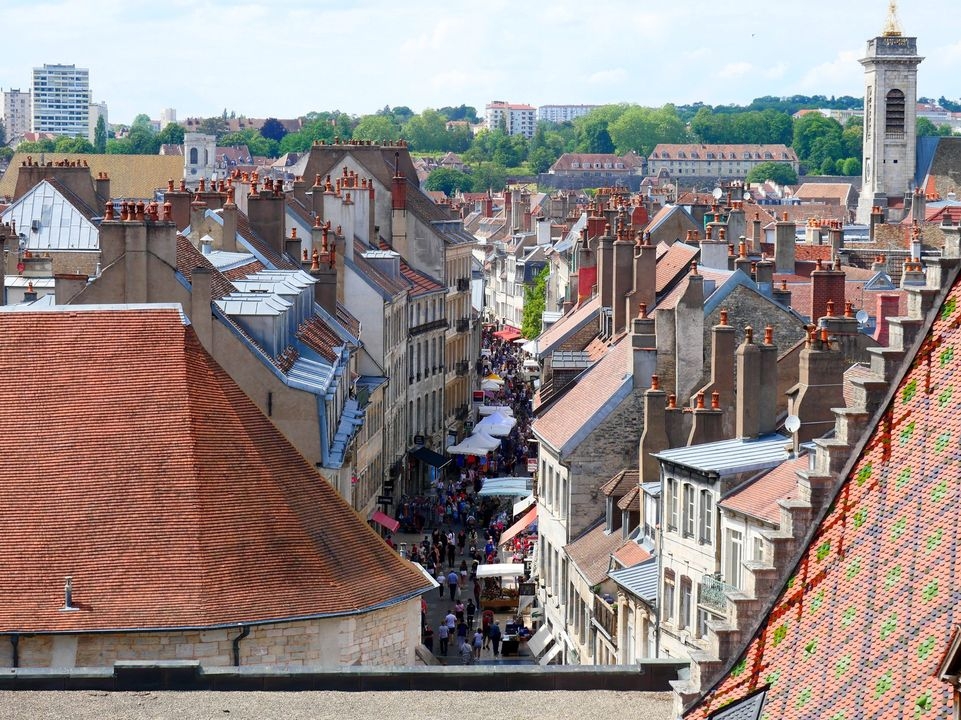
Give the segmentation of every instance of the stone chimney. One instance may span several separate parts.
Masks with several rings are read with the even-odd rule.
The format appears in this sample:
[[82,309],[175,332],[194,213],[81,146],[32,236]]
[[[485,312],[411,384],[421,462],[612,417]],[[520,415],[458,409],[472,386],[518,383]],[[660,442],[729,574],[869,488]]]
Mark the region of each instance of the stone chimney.
[[940,227],[945,239],[943,253],[944,257],[953,258],[957,258],[961,257],[961,225],[955,225],[950,216],[946,214]]
[[734,269],[741,271],[750,278],[752,275],[752,270],[753,264],[747,254],[747,242],[745,236],[740,236],[738,246],[738,253],[734,260]]
[[832,250],[832,261],[839,258],[843,247],[844,236],[843,225],[840,221],[832,221],[829,227],[828,235]]
[[821,233],[820,222],[815,218],[809,218],[805,226],[805,238],[804,242],[809,245],[821,245]]
[[696,264],[692,262],[692,271],[687,277],[687,285],[685,290],[674,309],[675,342],[676,394],[682,398],[690,396],[703,377],[704,355],[704,296],[703,277],[698,273]]
[[633,280],[633,243],[628,239],[627,214],[622,212],[618,226],[616,239],[613,244],[613,256],[614,260],[612,301],[613,333],[617,335],[628,330],[626,313],[629,306],[628,293],[632,290]]
[[[110,197],[110,180],[108,174],[105,172],[99,172],[95,180],[95,187],[98,198],[102,203],[111,198]],[[168,189],[172,189],[172,180],[168,185]]]
[[633,319],[630,336],[631,350],[628,371],[632,373],[634,390],[642,390],[649,387],[650,378],[654,375],[657,363],[657,350],[655,321],[648,316],[646,305],[642,305],[639,311],[639,315]]
[[727,217],[727,235],[729,239],[741,238],[745,235],[747,227],[745,213],[743,207],[743,200],[737,200],[733,202]]
[[489,189],[487,194],[483,201],[483,209],[482,213],[483,217],[488,218],[493,218],[493,198]]
[[578,244],[577,255],[577,301],[579,305],[592,297],[597,280],[596,257],[588,242],[587,229],[582,232],[581,240]]
[[775,234],[775,273],[795,274],[795,266],[796,224],[788,219],[788,214],[784,213],[783,219],[776,223]]
[[320,218],[315,218],[315,223],[311,231],[311,240],[312,247],[309,273],[317,281],[314,286],[314,300],[331,315],[336,317],[336,309],[338,293],[338,286],[341,280],[338,275],[335,251],[328,243],[329,224],[320,225]]
[[871,210],[869,222],[869,240],[874,243],[875,239],[875,229],[877,225],[884,224],[885,221],[883,208],[879,206],[873,206]]
[[639,444],[639,462],[640,483],[659,481],[660,471],[660,464],[652,455],[670,447],[666,423],[666,393],[661,389],[658,376],[651,377],[651,386],[644,394],[643,413],[644,419],[642,432]]
[[302,176],[296,176],[291,185],[291,190],[293,197],[305,207],[310,207],[310,202],[307,192],[307,186],[306,182]]
[[805,347],[801,352],[799,360],[799,383],[788,392],[791,399],[790,412],[800,418],[802,424],[797,434],[798,442],[805,442],[822,435],[834,428],[836,420],[832,408],[846,407],[843,396],[843,374],[846,368],[845,357],[831,343],[827,329],[811,329]]
[[762,259],[755,264],[755,280],[759,292],[768,297],[772,297],[773,291],[773,281],[775,269],[775,263],[767,257],[762,255]]
[[191,298],[190,321],[203,347],[209,351],[213,348],[213,318],[211,310],[212,295],[210,270],[204,266],[198,266],[191,271]]
[[597,257],[598,291],[601,307],[611,307],[613,294],[613,241],[611,225],[605,225],[604,232],[599,240]]
[[877,296],[876,323],[876,327],[874,338],[882,348],[889,345],[889,338],[890,318],[899,316],[899,303],[900,297],[896,294],[886,294],[882,293]]
[[759,255],[762,251],[763,233],[762,222],[759,213],[755,211],[752,223],[752,245],[751,252]]
[[737,438],[755,438],[759,435],[760,427],[758,390],[761,382],[761,367],[760,350],[753,340],[753,330],[749,325],[745,330],[745,338],[736,351],[737,379],[736,422],[735,434]]
[[792,292],[788,288],[787,280],[782,280],[780,285],[772,290],[772,296],[773,299],[785,307],[791,307]]
[[285,253],[292,258],[301,258],[303,250],[303,246],[302,239],[297,234],[297,227],[291,227],[290,236],[285,238]]
[[221,211],[222,222],[221,245],[222,250],[229,252],[237,252],[237,243],[236,239],[237,233],[238,213],[238,209],[234,199],[234,190],[231,186],[227,193],[227,199]]
[[926,275],[922,263],[916,258],[903,262],[901,281],[901,288],[904,289],[911,287],[926,287]]
[[722,270],[728,270],[728,245],[726,237],[726,228],[722,223],[712,222],[707,225],[705,239],[700,242],[700,263],[707,268]]
[[396,168],[391,187],[392,213],[392,220],[391,224],[392,232],[391,246],[404,258],[409,258],[410,251],[407,234],[407,178],[399,171],[399,153],[395,153],[395,164]]
[[760,347],[759,375],[760,382],[757,388],[759,434],[764,435],[772,433],[777,429],[778,378],[777,365],[778,352],[773,340],[773,326],[766,326],[763,343]]
[[207,207],[206,203],[199,199],[195,199],[190,205],[190,227],[191,229],[190,238],[198,247],[203,236],[208,234],[206,217]]
[[[250,226],[253,232],[270,245],[280,255],[285,254],[285,199],[283,193],[279,191],[279,182],[276,188],[272,180],[268,178],[265,183],[265,187],[258,191],[255,176],[247,200],[247,213]],[[295,259],[300,260],[299,252]]]
[[314,183],[308,193],[310,201],[309,206],[315,217],[319,217],[323,222],[324,218],[324,197],[325,185],[319,173],[315,175]]
[[811,274],[811,293],[812,300],[811,305],[812,311],[811,320],[816,323],[819,319],[827,315],[827,308],[828,302],[833,302],[834,307],[839,309],[843,308],[845,300],[845,287],[846,277],[838,261],[834,267],[825,268],[819,258],[816,262],[816,268]]
[[174,191],[174,180],[168,180],[167,190],[164,195],[165,202],[169,202],[171,206],[172,218],[178,231],[184,230],[190,223],[190,215],[191,193],[187,191],[185,181],[181,180],[180,185],[178,190]]
[[725,439],[723,431],[723,415],[720,405],[720,395],[715,390],[711,397],[710,406],[706,404],[705,393],[699,392],[695,395],[692,413],[692,426],[687,445],[692,446],[715,442]]
[[711,380],[699,391],[709,398],[715,391],[720,394],[721,408],[725,416],[722,424],[725,437],[732,437],[735,429],[733,412],[735,395],[734,389],[735,330],[728,322],[728,310],[721,310],[718,324],[712,327],[711,369]]
[[656,303],[656,248],[650,244],[650,234],[638,232],[633,252],[634,269],[633,274],[633,291],[628,295],[627,304],[627,314],[629,318],[637,315],[639,308],[642,303],[651,309]]

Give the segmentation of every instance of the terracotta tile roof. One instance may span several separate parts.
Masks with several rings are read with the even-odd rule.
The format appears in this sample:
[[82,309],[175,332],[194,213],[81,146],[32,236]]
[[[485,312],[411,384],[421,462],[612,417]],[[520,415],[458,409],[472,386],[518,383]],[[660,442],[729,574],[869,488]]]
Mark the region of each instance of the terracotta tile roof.
[[623,470],[616,475],[609,481],[601,486],[600,490],[606,496],[612,496],[616,498],[621,498],[633,487],[637,486],[640,473],[636,470]]
[[782,499],[794,499],[798,497],[797,478],[797,470],[807,470],[809,459],[806,455],[796,459],[787,461],[766,473],[747,482],[736,488],[719,502],[719,506],[756,518],[779,527],[781,515],[778,501]]
[[534,421],[533,428],[538,436],[559,451],[564,452],[567,444],[601,422],[618,402],[617,392],[624,388],[625,383],[632,383],[632,378],[627,372],[627,361],[630,350],[630,342],[622,341],[612,348],[608,354],[583,374],[562,397]]
[[[788,281],[788,289],[792,292],[791,301],[791,307],[803,317],[810,318],[813,309],[810,279],[801,277]],[[854,310],[864,309],[871,315],[875,315],[877,302],[876,298],[877,292],[864,289],[865,281],[846,281],[845,286],[845,297],[846,301],[852,302]],[[884,294],[897,294],[899,298],[899,315],[907,314],[907,294],[905,290],[883,290]],[[775,285],[780,288],[780,278]]]
[[831,245],[812,245],[799,243],[795,245],[795,259],[798,261],[815,261],[820,258],[823,261],[830,261],[832,258],[833,249]]
[[[657,309],[674,309],[686,290],[689,283],[683,280],[675,285],[657,304]],[[715,284],[715,290],[721,287],[733,275],[733,271],[721,270],[699,266],[698,269],[699,274],[707,281],[713,281]],[[705,301],[711,296],[705,287]]]
[[402,259],[401,262],[401,273],[411,286],[409,291],[411,296],[415,297],[429,293],[446,291],[446,287],[429,276],[413,268]]
[[939,660],[947,650],[952,628],[961,621],[957,577],[961,530],[956,520],[961,502],[957,450],[961,429],[961,405],[956,387],[961,369],[961,287],[956,273],[946,296],[925,323],[916,352],[907,355],[887,397],[851,459],[851,465],[831,497],[775,600],[763,611],[759,626],[713,688],[686,715],[697,720],[765,685],[769,685],[764,710],[769,717],[790,720],[820,717],[870,718],[917,717],[945,718],[952,716],[953,688],[935,676]]
[[795,192],[794,197],[801,200],[820,201],[845,207],[851,205],[855,194],[854,188],[851,183],[811,183],[807,182],[800,185]]
[[254,259],[250,263],[223,271],[222,274],[229,280],[240,280],[266,269],[266,266],[258,260]]
[[625,543],[612,554],[614,559],[621,567],[631,567],[645,561],[650,559],[652,555],[634,541],[630,540]]
[[192,271],[198,267],[204,267],[210,271],[211,279],[211,299],[216,300],[234,292],[236,288],[232,285],[229,279],[212,265],[206,257],[198,250],[192,244],[184,235],[177,234],[177,270],[192,284]]
[[[644,158],[634,153],[629,153],[623,156],[612,154],[564,153],[558,159],[550,168],[550,172],[595,172],[600,169],[610,172],[632,173],[638,169],[644,167]],[[601,168],[593,167],[599,163]],[[614,166],[618,164],[623,166],[619,168]]]
[[[397,601],[428,588],[422,575],[392,552],[270,422],[202,348],[191,326],[185,326],[179,308],[167,306],[133,309],[71,308],[64,311],[0,313],[0,331],[8,341],[0,349],[0,369],[18,380],[0,386],[0,429],[25,441],[8,445],[0,461],[0,525],[6,542],[18,552],[8,554],[0,571],[0,631],[35,632],[208,626],[357,611]],[[76,612],[62,612],[64,576],[72,576]],[[35,362],[31,373],[21,373],[24,356]]]
[[[115,198],[154,200],[154,190],[166,188],[168,180],[183,177],[183,157],[172,155],[137,155],[46,153],[44,157],[45,162],[86,162],[93,177],[105,171],[110,179],[110,194]],[[10,161],[7,169],[0,180],[0,196],[13,197],[21,165],[29,155],[25,153],[16,153]]]
[[581,573],[589,585],[595,585],[601,583],[606,578],[610,565],[610,559],[612,555],[624,542],[620,530],[607,534],[606,525],[602,520],[600,524],[585,533],[578,539],[564,547],[570,561]]
[[262,256],[273,269],[286,270],[300,269],[299,264],[292,262],[265,239],[256,234],[253,230],[245,213],[237,211],[237,233],[252,251]]
[[672,285],[680,276],[688,272],[692,261],[700,252],[699,248],[680,242],[673,244],[665,254],[656,261],[656,285],[655,292],[659,295]]
[[599,296],[594,296],[562,317],[537,338],[539,354],[545,356],[551,352],[568,337],[596,317],[600,308],[600,300]]
[[336,363],[338,355],[334,348],[340,347],[344,344],[333,329],[319,316],[313,316],[302,324],[297,331],[297,336],[300,341],[318,353],[326,360],[332,364]]
[[[748,159],[752,161],[761,160],[784,162],[797,162],[798,158],[794,150],[782,144],[677,144],[661,143],[656,145],[650,156],[651,162],[660,159],[684,159],[705,160],[710,159],[739,161]],[[713,154],[713,158],[709,158],[709,154]],[[744,157],[747,152],[749,158]]]
[[641,491],[639,487],[633,487],[617,503],[617,507],[622,510],[626,510],[640,512],[640,499]]
[[408,288],[407,281],[402,277],[393,278],[378,268],[374,263],[363,257],[362,253],[368,250],[362,243],[355,241],[354,246],[353,263],[357,269],[358,273],[364,277],[379,290],[385,298],[389,299],[406,292]]
[[337,302],[336,311],[336,320],[355,338],[360,338],[361,330],[361,326],[360,322],[346,307]]

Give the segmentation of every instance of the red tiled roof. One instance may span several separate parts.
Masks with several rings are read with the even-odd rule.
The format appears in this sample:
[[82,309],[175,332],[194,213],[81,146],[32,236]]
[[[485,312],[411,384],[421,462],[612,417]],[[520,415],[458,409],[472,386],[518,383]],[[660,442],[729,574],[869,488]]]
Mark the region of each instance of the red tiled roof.
[[830,245],[814,245],[799,243],[795,245],[795,257],[796,261],[815,261],[820,258],[823,262],[832,260],[833,247]]
[[699,248],[680,242],[673,244],[665,255],[657,259],[656,270],[656,293],[660,294],[674,282],[679,276],[688,272],[692,261],[699,253]]
[[244,279],[259,272],[266,269],[266,266],[258,260],[254,259],[245,265],[222,271],[224,277],[231,281]]
[[207,258],[183,235],[178,234],[176,255],[177,269],[192,285],[192,271],[198,267],[203,267],[209,270],[211,277],[211,299],[215,300],[224,297],[236,289],[227,278],[209,262]]
[[807,469],[809,460],[806,455],[794,460],[787,461],[757,478],[749,481],[737,488],[718,504],[723,507],[764,521],[776,526],[780,524],[780,508],[777,502],[782,499],[794,499],[798,497],[797,482],[797,471]]
[[606,578],[610,564],[610,559],[615,550],[625,542],[619,530],[609,534],[606,531],[606,524],[602,522],[596,527],[564,547],[570,561],[581,573],[589,585],[595,585],[600,583]]
[[313,316],[298,327],[297,337],[306,345],[318,353],[330,363],[335,363],[338,357],[333,348],[339,347],[343,344],[338,335],[318,316]]
[[[740,161],[744,159],[789,162],[797,162],[798,158],[794,150],[782,144],[679,144],[661,143],[656,145],[650,156],[651,162],[660,159],[678,159],[681,153],[685,154],[681,159],[707,160],[709,152],[714,155],[714,159]],[[744,158],[744,153],[749,153],[751,158]]]
[[616,345],[598,362],[593,366],[553,405],[535,420],[533,427],[540,437],[560,451],[585,423],[593,420],[624,382],[627,377],[627,361],[630,350],[630,342],[622,341]]
[[640,487],[636,486],[628,491],[617,503],[617,507],[622,510],[636,511],[640,512]]
[[[688,287],[689,274],[685,279],[675,285],[657,304],[657,309],[674,309]],[[718,288],[731,277],[733,271],[720,270],[699,266],[698,272],[704,279],[715,283],[715,289]]]
[[776,599],[769,605],[752,637],[719,680],[685,716],[702,720],[720,708],[768,685],[764,711],[770,718],[946,718],[952,716],[953,688],[937,677],[938,662],[947,649],[953,627],[961,621],[957,576],[961,531],[957,519],[961,498],[957,450],[961,427],[958,379],[961,366],[961,287],[956,276],[937,313],[929,315],[917,352],[908,354],[887,398],[858,448],[852,465],[837,487]]
[[336,320],[355,338],[359,338],[361,333],[361,328],[360,321],[344,306],[338,302],[336,308]]
[[538,345],[542,353],[562,339],[569,331],[588,321],[600,311],[600,296],[594,296],[559,319],[549,328],[538,337]]
[[600,490],[606,496],[612,496],[616,498],[621,498],[633,487],[637,486],[639,475],[638,470],[623,470],[616,475],[609,481],[601,486]]
[[[9,548],[0,573],[0,631],[32,632],[213,626],[335,613],[350,613],[396,601],[427,589],[422,575],[392,552],[256,407],[201,346],[192,328],[184,325],[178,309],[140,309],[0,313],[0,331],[7,340],[0,349],[0,371],[18,380],[0,385],[0,430],[23,441],[8,444],[0,460],[0,529]],[[75,612],[62,612],[64,576],[72,576]],[[23,357],[32,358],[32,372],[22,373]]]
[[632,540],[626,542],[612,554],[614,558],[622,567],[632,567],[651,558],[653,556],[634,541]]

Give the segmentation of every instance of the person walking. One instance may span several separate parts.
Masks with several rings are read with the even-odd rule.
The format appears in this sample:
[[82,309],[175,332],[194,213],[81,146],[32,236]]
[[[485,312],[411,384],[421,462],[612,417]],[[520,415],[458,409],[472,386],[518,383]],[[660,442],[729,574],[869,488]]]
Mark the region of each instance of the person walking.
[[489,648],[490,640],[490,629],[494,621],[494,616],[493,611],[489,609],[485,609],[482,614],[482,628],[484,640],[484,649]]
[[476,660],[480,658],[482,648],[483,638],[483,634],[480,628],[477,628],[474,634],[472,643],[473,647],[474,659]]
[[445,617],[445,622],[451,634],[453,634],[457,624],[457,620],[452,608]]
[[474,627],[474,620],[476,612],[476,606],[473,600],[469,599],[465,608],[467,622],[470,627]]
[[462,659],[463,664],[469,665],[474,663],[474,652],[471,645],[466,638],[461,638],[459,648],[460,655]]
[[439,596],[442,600],[444,597],[444,589],[446,581],[446,576],[443,570],[439,566],[438,568],[436,578],[439,585]]
[[497,621],[494,622],[489,631],[489,637],[494,656],[499,656],[501,638],[502,638],[501,630]]
[[440,647],[440,653],[446,656],[448,654],[449,640],[449,630],[446,623],[442,621],[438,627],[437,638],[438,636]]
[[451,600],[455,600],[458,596],[459,590],[459,575],[456,570],[452,569],[447,577],[447,583]]

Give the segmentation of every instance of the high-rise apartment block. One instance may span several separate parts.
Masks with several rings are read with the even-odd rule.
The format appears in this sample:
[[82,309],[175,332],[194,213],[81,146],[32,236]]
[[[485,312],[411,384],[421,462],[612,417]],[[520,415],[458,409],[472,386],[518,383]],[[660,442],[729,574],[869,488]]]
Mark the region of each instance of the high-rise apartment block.
[[579,117],[586,115],[598,106],[594,105],[578,104],[580,105],[545,105],[538,107],[537,116],[539,121],[545,121],[555,123],[569,122]]
[[89,133],[89,119],[91,96],[89,85],[89,70],[71,65],[46,65],[33,69],[32,110],[32,130],[36,132],[46,132],[62,135],[87,137]]
[[17,89],[11,89],[3,92],[3,121],[7,142],[31,130],[31,92]]
[[522,135],[527,138],[532,138],[536,127],[536,109],[530,105],[518,104],[513,104],[501,101],[492,101],[486,105],[486,127],[490,130],[502,128],[510,135]]

